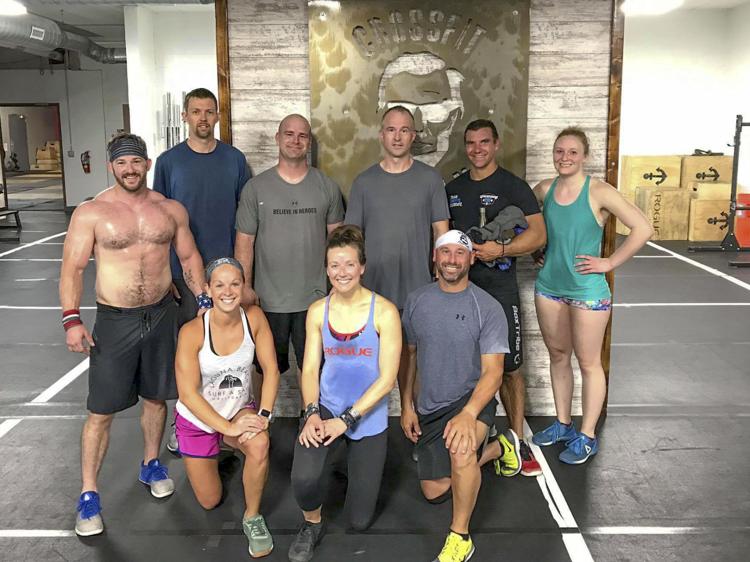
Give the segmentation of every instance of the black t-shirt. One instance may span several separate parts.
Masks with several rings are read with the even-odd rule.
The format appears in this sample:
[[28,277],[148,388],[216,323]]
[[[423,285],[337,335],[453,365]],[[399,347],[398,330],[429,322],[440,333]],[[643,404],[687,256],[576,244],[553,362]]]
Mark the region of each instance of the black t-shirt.
[[[485,207],[486,222],[492,221],[500,211],[509,206],[516,206],[527,216],[540,213],[540,209],[534,193],[526,182],[504,169],[499,167],[493,174],[479,181],[472,180],[468,171],[446,185],[452,227],[465,232],[472,226],[478,226],[480,221],[480,207]],[[470,280],[497,298],[504,297],[512,297],[518,293],[515,258],[511,258],[512,266],[506,271],[489,267],[477,260],[470,270]]]

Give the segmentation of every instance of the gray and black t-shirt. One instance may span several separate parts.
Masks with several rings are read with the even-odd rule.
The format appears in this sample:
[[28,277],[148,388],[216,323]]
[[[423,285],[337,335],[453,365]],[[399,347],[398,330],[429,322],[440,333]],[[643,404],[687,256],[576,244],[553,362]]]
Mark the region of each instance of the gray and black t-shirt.
[[437,283],[431,283],[409,294],[402,315],[402,323],[408,344],[417,347],[417,362],[420,380],[417,407],[419,414],[426,415],[452,404],[474,389],[481,374],[481,355],[508,353],[508,328],[505,314],[499,302],[486,292],[470,282],[464,291],[453,293],[443,291]]
[[254,255],[255,289],[265,312],[286,313],[305,311],[312,302],[326,295],[326,278],[324,260],[327,226],[343,221],[343,204],[340,190],[336,183],[315,168],[310,168],[305,178],[297,184],[291,184],[282,179],[274,167],[249,180],[242,192],[236,219],[236,228],[241,232],[255,236]]
[[395,174],[384,171],[378,163],[359,174],[352,186],[346,216],[346,223],[360,226],[364,230],[367,262],[363,281],[363,285],[388,299],[402,310],[407,294],[431,280],[430,263],[430,252],[432,232],[431,223],[450,219],[442,178],[437,170],[421,162],[415,160],[407,171]]

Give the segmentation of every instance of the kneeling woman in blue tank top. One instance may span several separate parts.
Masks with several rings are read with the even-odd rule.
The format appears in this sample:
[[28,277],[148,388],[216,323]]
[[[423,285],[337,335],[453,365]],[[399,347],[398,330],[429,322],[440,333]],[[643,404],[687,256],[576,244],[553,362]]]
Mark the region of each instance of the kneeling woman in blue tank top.
[[[604,275],[629,259],[647,242],[653,232],[646,218],[639,209],[624,199],[620,193],[607,183],[584,174],[583,168],[589,152],[589,142],[584,132],[576,128],[567,128],[559,134],[554,144],[553,159],[558,176],[541,182],[533,189],[542,206],[547,233],[547,246],[535,288],[536,311],[543,338],[550,355],[550,370],[557,417],[553,425],[533,435],[533,442],[541,447],[563,441],[567,446],[558,457],[567,464],[581,464],[598,451],[596,427],[606,394],[606,382],[601,360],[601,348],[611,309],[611,293]],[[612,255],[600,258],[603,226],[612,215],[631,228],[631,233]],[[580,432],[574,428],[571,418],[573,379],[571,356],[574,351],[580,367],[582,378],[583,419]]]
[[[359,532],[371,524],[379,491],[386,454],[388,393],[395,387],[402,341],[399,313],[392,303],[362,286],[360,281],[365,269],[365,250],[363,232],[356,226],[344,225],[330,233],[326,250],[326,270],[333,288],[330,295],[312,304],[307,312],[306,341],[301,383],[303,400],[306,405],[304,425],[295,444],[292,478],[294,495],[304,515],[304,521],[289,550],[289,559],[294,562],[310,560],[324,530],[321,511],[326,489],[326,462],[333,450],[344,441],[347,446],[348,481],[346,506],[351,527]],[[320,368],[323,357],[325,361],[321,372]]]
[[[206,509],[212,509],[220,503],[222,496],[222,485],[217,467],[221,441],[244,453],[243,482],[246,507],[243,518],[243,528],[248,539],[250,556],[264,556],[273,550],[273,542],[263,517],[259,512],[261,497],[268,470],[268,427],[279,384],[279,376],[272,333],[262,310],[256,306],[241,307],[240,302],[244,280],[242,266],[233,258],[221,258],[210,263],[206,270],[207,292],[213,301],[213,308],[182,326],[179,334],[175,368],[179,399],[176,405],[175,425],[179,451],[183,458],[189,481],[199,503]],[[261,404],[257,405],[253,395],[251,376],[254,355],[258,358],[264,373]]]

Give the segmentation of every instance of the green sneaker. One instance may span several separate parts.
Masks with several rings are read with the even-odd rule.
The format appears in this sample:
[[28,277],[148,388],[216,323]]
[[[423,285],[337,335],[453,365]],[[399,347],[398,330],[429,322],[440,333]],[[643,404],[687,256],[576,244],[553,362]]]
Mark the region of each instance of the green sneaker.
[[273,549],[273,540],[262,515],[259,514],[243,520],[243,530],[248,539],[249,548],[248,549],[250,555],[255,558],[268,555]]
[[520,442],[518,437],[513,430],[509,428],[503,433],[498,435],[497,438],[501,448],[501,455],[493,461],[495,473],[504,477],[512,477],[516,475],[521,471],[522,465],[522,461],[520,453]]

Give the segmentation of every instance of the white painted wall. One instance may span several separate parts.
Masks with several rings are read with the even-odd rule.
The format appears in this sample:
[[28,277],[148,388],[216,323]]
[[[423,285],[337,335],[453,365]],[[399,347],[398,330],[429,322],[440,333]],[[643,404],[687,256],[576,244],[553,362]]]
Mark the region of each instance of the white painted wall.
[[[127,103],[127,89],[121,86],[126,82],[125,65],[97,65],[91,61],[90,66],[95,69],[68,72],[68,82],[70,113],[66,101],[65,76],[62,70],[46,71],[42,74],[36,70],[0,70],[0,103],[59,103],[62,133],[63,159],[65,174],[66,202],[68,206],[75,206],[108,186],[110,181],[106,168],[106,142],[117,128],[122,128],[122,104]],[[81,153],[88,150],[91,156],[91,174],[84,174],[80,161]],[[66,153],[72,149],[72,158]]]
[[[748,42],[748,31],[747,27],[750,22],[750,3],[729,10],[729,21],[728,46],[732,71],[731,78],[731,90],[733,97],[732,105],[736,114],[742,114],[744,122],[750,122],[750,42]],[[738,182],[745,192],[750,192],[750,127],[745,127],[742,134],[738,176]]]
[[[733,148],[726,145],[733,141],[735,116],[743,111],[750,117],[750,47],[747,43],[745,27],[750,20],[750,4],[729,10],[725,9],[680,10],[656,17],[629,17],[625,20],[620,151],[621,155],[691,154],[696,147],[731,154]],[[739,181],[750,187],[750,129],[744,139],[746,148],[741,156],[743,171],[739,176]]]
[[148,145],[150,155],[154,160],[165,148],[164,140],[157,128],[157,111],[162,110],[164,93],[171,92],[176,103],[181,103],[182,94],[198,87],[205,87],[218,94],[215,39],[215,17],[213,5],[141,6],[125,6],[125,27],[131,123],[131,132],[142,136]]

